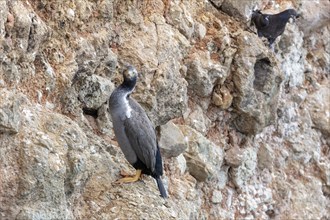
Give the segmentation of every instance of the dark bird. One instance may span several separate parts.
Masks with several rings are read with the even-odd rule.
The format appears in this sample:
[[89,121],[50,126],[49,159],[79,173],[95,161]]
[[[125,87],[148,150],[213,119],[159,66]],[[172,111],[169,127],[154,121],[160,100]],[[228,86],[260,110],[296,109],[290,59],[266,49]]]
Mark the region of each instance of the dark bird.
[[263,37],[267,38],[269,43],[269,47],[273,47],[272,46],[277,37],[281,35],[284,31],[286,25],[290,18],[294,19],[294,20],[300,16],[297,13],[294,9],[289,9],[284,11],[277,14],[264,14],[259,10],[257,10],[253,11],[251,21],[251,25],[253,24],[255,25],[257,29],[257,33],[259,37]]
[[135,68],[129,65],[123,73],[124,82],[114,90],[110,97],[109,104],[109,108],[112,119],[114,131],[119,145],[127,160],[136,170],[136,175],[132,177],[126,177],[116,181],[121,183],[134,182],[138,180],[142,174],[150,175],[156,180],[161,196],[165,198],[167,197],[166,191],[160,178],[163,174],[162,157],[158,145],[155,131],[151,122],[143,109],[130,95],[134,90],[137,80],[138,74]]

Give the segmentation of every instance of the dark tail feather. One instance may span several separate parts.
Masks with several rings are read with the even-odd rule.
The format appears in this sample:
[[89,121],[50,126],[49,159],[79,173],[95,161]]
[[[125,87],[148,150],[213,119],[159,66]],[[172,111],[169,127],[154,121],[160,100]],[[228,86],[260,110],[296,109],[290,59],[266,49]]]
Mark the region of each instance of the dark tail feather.
[[161,195],[161,197],[166,198],[167,198],[167,194],[161,179],[162,178],[158,177],[156,178],[155,178],[157,182],[157,185]]

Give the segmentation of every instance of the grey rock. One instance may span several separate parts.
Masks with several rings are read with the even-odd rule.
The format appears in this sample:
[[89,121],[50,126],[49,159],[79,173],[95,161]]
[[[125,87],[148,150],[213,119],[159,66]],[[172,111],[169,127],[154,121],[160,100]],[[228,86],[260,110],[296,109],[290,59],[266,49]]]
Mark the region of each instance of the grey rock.
[[114,137],[112,121],[111,117],[108,110],[108,102],[106,102],[98,109],[97,116],[98,116],[96,120],[97,122],[98,127],[101,133],[106,135],[112,138]]
[[220,7],[225,0],[210,0],[216,7],[220,8]]
[[217,204],[221,203],[222,199],[223,199],[221,191],[215,190],[214,190],[212,194],[211,201],[212,203]]
[[9,91],[5,89],[1,89],[0,92],[0,133],[5,133],[14,134],[18,132],[19,130],[21,117],[20,113],[21,97],[12,92]]
[[330,136],[330,121],[329,114],[330,104],[329,99],[330,101],[330,95],[329,88],[328,86],[324,86],[320,88],[320,89],[313,93],[308,96],[304,104],[304,106],[308,109],[311,116],[311,118],[315,127],[321,131],[325,138],[329,138]]
[[208,118],[204,113],[202,108],[198,105],[196,105],[194,110],[187,116],[184,117],[185,120],[188,125],[193,128],[199,132],[203,134],[206,134],[210,126],[211,122]]
[[6,33],[5,32],[5,25],[7,21],[8,12],[8,8],[7,3],[6,1],[1,1],[0,4],[0,37],[2,38],[4,37]]
[[330,3],[326,1],[321,1],[316,5],[309,1],[301,1],[301,4],[299,8],[299,12],[301,16],[297,22],[298,25],[300,30],[303,31],[305,36],[309,36],[315,34],[315,31],[320,29],[328,24],[330,18],[330,14],[328,9],[330,5]]
[[169,8],[168,16],[167,17],[168,21],[178,29],[186,38],[190,39],[194,31],[194,21],[186,7],[184,3],[182,4],[172,4]]
[[244,150],[238,147],[233,147],[231,148],[225,152],[225,160],[227,164],[233,167],[238,167],[243,163],[244,157]]
[[[279,69],[279,67],[274,55],[261,45],[259,45],[260,42],[255,35],[243,31],[238,37],[241,46],[239,51],[236,55],[234,64],[235,68],[233,78],[235,86],[238,92],[238,96],[233,99],[233,105],[239,112],[234,122],[237,129],[242,132],[248,134],[255,134],[261,132],[263,128],[275,122],[276,114],[276,109],[277,109],[281,83],[283,79],[282,73]],[[250,42],[256,42],[252,45]]]
[[245,1],[225,0],[224,0],[221,5],[221,10],[230,15],[231,16],[241,19],[243,19],[243,21],[247,21],[252,13],[252,11],[259,1],[257,0]]
[[10,33],[8,33],[12,39],[17,39],[18,43],[16,48],[19,52],[24,62],[25,61],[33,61],[38,50],[40,45],[47,39],[48,29],[46,25],[39,16],[38,16],[27,9],[22,2],[13,2],[12,7],[12,12],[15,19],[14,26]]
[[83,107],[85,108],[92,109],[96,109],[100,108],[102,104],[106,102],[109,98],[114,88],[114,86],[112,82],[111,81],[99,76],[94,75],[87,77],[83,77],[80,81],[75,84],[75,86],[78,92],[78,97],[79,101],[83,103]]
[[94,74],[105,77],[109,78],[113,75],[116,69],[117,65],[117,55],[109,48],[107,46],[109,40],[107,39],[106,32],[100,32],[94,35],[92,39],[90,40],[83,38],[79,40],[79,46],[77,50],[75,59],[78,65],[78,72],[84,73],[88,75]]
[[202,24],[200,23],[196,23],[195,26],[195,34],[198,39],[203,39],[205,36],[207,31],[206,27]]
[[244,187],[247,183],[248,180],[255,174],[257,166],[257,153],[255,149],[251,148],[247,148],[245,149],[244,149],[240,157],[239,155],[241,161],[240,162],[241,164],[237,167],[233,167],[230,172],[231,176],[236,187],[240,188]]
[[188,140],[188,147],[184,155],[187,162],[188,172],[193,176],[199,181],[205,181],[211,178],[216,178],[220,172],[220,168],[222,164],[223,160],[223,150],[218,146],[213,143],[207,139],[201,134],[195,130],[187,126],[180,126],[181,130]]
[[272,148],[267,144],[261,144],[261,145],[258,152],[258,166],[261,170],[262,169],[266,168],[270,170],[273,168],[274,162],[274,157],[273,159],[274,152]]
[[285,31],[282,35],[280,40],[278,44],[280,49],[276,56],[281,64],[281,68],[284,74],[284,83],[291,87],[295,87],[300,86],[304,83],[305,79],[305,58],[307,51],[303,47],[304,37],[303,32],[299,31],[297,25],[291,24],[289,23],[286,27]]
[[180,171],[181,176],[182,175],[186,172],[187,168],[186,160],[184,156],[182,155],[184,154],[180,154],[177,158],[176,156],[177,164],[177,166]]
[[170,121],[164,125],[160,126],[159,131],[160,129],[159,136],[160,136],[159,141],[159,146],[162,152],[165,157],[176,157],[183,153],[186,149],[188,145],[187,141],[179,128],[172,122]]
[[223,86],[217,85],[219,86],[216,86],[213,92],[212,97],[212,103],[221,108],[222,109],[227,109],[231,106],[233,98],[233,97],[228,89],[224,86]]
[[[85,151],[87,144],[86,136],[79,126],[70,119],[62,115],[43,110],[40,106],[33,106],[30,102],[24,101],[21,106],[22,110],[20,124],[19,135],[9,136],[1,140],[0,157],[0,167],[11,167],[11,171],[6,174],[0,171],[3,177],[0,182],[4,190],[8,190],[13,192],[6,195],[6,199],[2,201],[2,216],[10,219],[15,216],[19,219],[31,219],[52,218],[60,216],[62,218],[68,218],[67,200],[70,194],[76,190],[80,190],[80,183],[86,180],[86,159],[87,155]],[[0,197],[4,199],[3,191],[0,191]],[[23,94],[16,94],[16,96],[24,98]],[[13,205],[14,200],[17,205]],[[9,160],[4,158],[12,158]]]
[[212,65],[212,61],[210,59],[209,53],[205,52],[201,52],[199,53],[195,53],[192,57],[187,63],[187,74],[186,79],[188,83],[188,88],[194,91],[198,96],[205,97],[210,96],[217,81],[224,80],[227,76],[227,74],[221,65],[217,64]]

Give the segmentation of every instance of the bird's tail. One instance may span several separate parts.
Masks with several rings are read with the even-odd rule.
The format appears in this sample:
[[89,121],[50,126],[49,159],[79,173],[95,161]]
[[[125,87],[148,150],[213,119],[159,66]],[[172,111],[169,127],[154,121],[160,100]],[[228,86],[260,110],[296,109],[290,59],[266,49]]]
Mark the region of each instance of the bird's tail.
[[157,185],[161,195],[161,197],[166,198],[167,198],[167,194],[161,179],[160,177],[156,177],[155,180],[156,178]]

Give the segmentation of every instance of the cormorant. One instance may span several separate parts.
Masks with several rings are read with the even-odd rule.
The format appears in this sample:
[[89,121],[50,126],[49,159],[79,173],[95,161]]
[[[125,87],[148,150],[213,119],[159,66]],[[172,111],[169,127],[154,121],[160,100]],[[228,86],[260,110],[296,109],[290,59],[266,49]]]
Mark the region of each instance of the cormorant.
[[290,18],[293,18],[294,20],[300,16],[297,13],[294,9],[288,9],[286,10],[281,12],[277,14],[264,14],[259,10],[257,10],[253,11],[251,20],[251,24],[253,23],[256,27],[258,36],[267,38],[269,43],[269,47],[272,48],[272,46],[277,37],[281,35],[284,31],[286,25]]
[[156,134],[152,124],[142,107],[130,96],[134,89],[137,81],[138,74],[135,68],[131,66],[128,66],[123,73],[124,82],[114,90],[110,97],[109,104],[109,109],[113,124],[114,131],[119,145],[127,160],[136,170],[136,175],[132,177],[126,177],[117,181],[121,183],[128,182],[134,182],[138,180],[142,174],[150,175],[156,180],[160,193],[163,198],[167,197],[166,191],[160,178],[163,173],[162,159],[156,137]]

